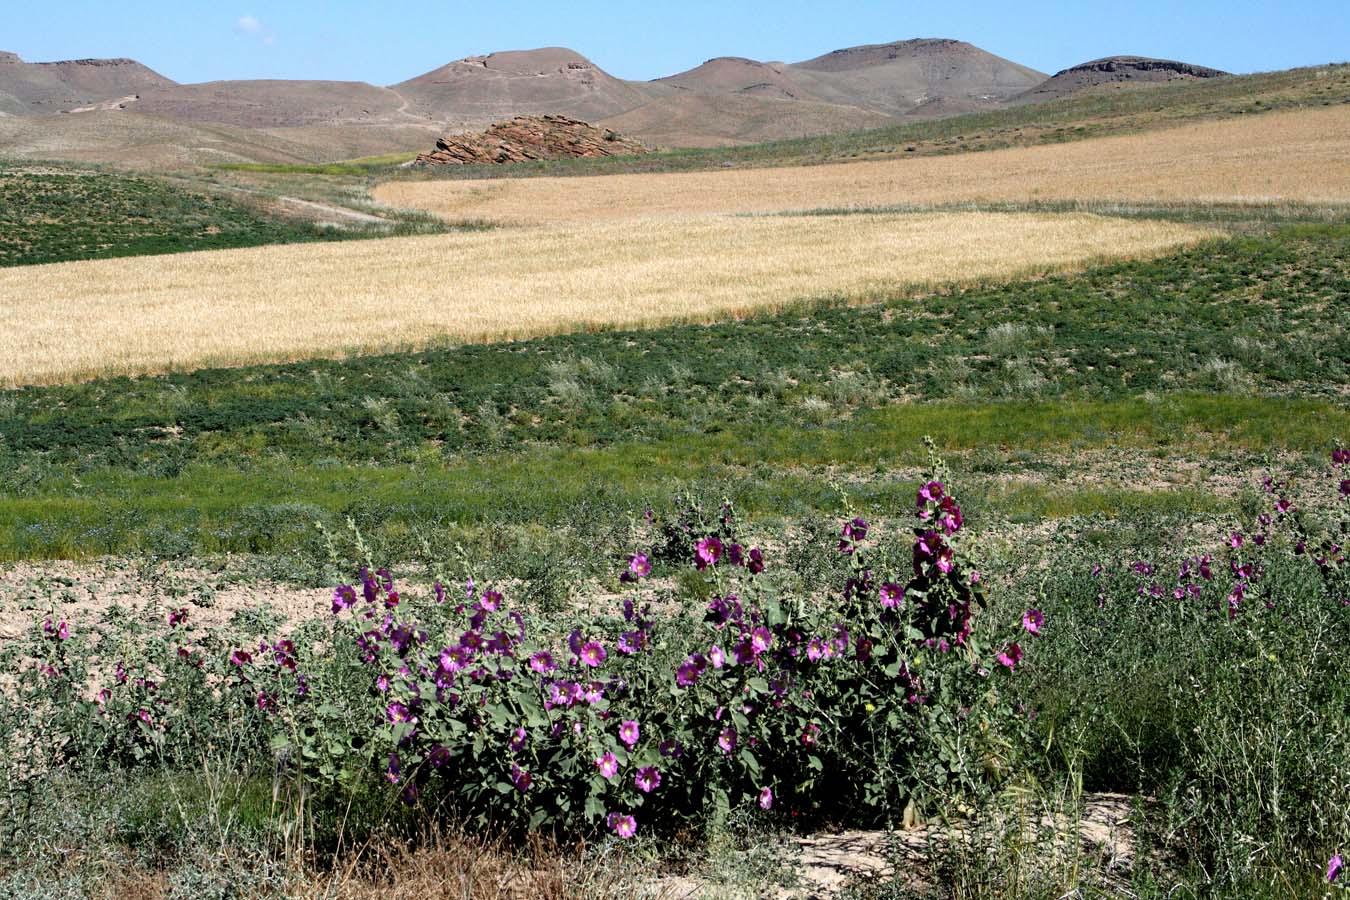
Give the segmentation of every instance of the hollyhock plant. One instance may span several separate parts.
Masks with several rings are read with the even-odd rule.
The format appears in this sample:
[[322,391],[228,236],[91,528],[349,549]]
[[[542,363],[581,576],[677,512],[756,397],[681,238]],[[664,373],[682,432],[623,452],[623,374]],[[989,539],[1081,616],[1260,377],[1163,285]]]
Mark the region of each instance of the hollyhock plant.
[[619,769],[619,762],[614,753],[608,751],[594,761],[596,767],[604,778],[611,781],[618,773]]
[[1032,608],[1026,611],[1023,616],[1022,623],[1025,630],[1032,635],[1039,635],[1045,623],[1045,618],[1041,610]]
[[726,728],[720,732],[716,743],[723,753],[729,754],[735,749],[737,742],[737,733],[735,729],[731,728]]
[[695,561],[697,569],[703,570],[711,566],[715,566],[723,554],[723,544],[717,537],[707,537],[698,541],[696,546]]
[[588,641],[582,645],[581,651],[579,655],[581,662],[588,667],[598,667],[604,663],[607,657],[607,654],[603,646],[597,641]]
[[760,792],[758,800],[758,804],[762,810],[767,810],[771,809],[774,800],[774,796],[771,788],[765,787]]
[[638,722],[634,720],[626,720],[621,725],[619,729],[619,739],[631,750],[636,746],[640,738],[640,728]]
[[1011,670],[1015,670],[1023,658],[1023,651],[1019,644],[1015,642],[1006,647],[998,654],[997,659],[999,663]]
[[635,818],[631,815],[615,813],[610,813],[607,817],[608,826],[620,839],[628,839],[634,837],[637,828]]
[[635,786],[644,793],[650,793],[656,790],[662,784],[662,777],[659,769],[653,766],[647,766],[638,769],[634,781]]

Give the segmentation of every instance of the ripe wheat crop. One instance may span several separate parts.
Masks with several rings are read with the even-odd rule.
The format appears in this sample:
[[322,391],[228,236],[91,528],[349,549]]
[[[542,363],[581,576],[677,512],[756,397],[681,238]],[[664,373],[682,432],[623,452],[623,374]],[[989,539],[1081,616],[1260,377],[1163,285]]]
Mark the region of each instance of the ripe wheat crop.
[[0,384],[15,385],[413,347],[436,343],[490,341],[604,327],[634,327],[739,315],[803,300],[835,298],[864,301],[897,291],[959,281],[1008,278],[1029,272],[1076,266],[1105,257],[1153,254],[1206,237],[1207,231],[1175,223],[1119,220],[1086,215],[946,213],[752,218],[723,217],[599,223],[329,244],[290,245],[165,256],[77,262],[0,271],[0,328],[24,336],[24,350],[0,360]]
[[376,187],[375,198],[392,206],[417,208],[454,219],[475,218],[506,222],[586,221],[666,215],[781,212],[825,208],[966,203],[1033,203],[1059,201],[1115,201],[1161,203],[1340,203],[1350,198],[1350,108],[1336,107],[1188,125],[1167,130],[1058,144],[946,156],[799,167],[560,178],[393,182]]

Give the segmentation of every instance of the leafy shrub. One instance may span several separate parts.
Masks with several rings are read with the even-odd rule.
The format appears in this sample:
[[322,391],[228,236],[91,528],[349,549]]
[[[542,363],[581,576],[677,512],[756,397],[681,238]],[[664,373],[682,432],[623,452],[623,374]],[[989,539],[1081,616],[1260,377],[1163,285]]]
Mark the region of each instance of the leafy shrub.
[[[729,505],[710,518],[691,505],[666,523],[652,515],[633,532],[647,543],[627,559],[621,614],[554,620],[508,604],[501,590],[469,579],[454,597],[439,581],[428,597],[405,596],[387,572],[362,569],[360,583],[335,590],[332,619],[304,623],[280,639],[265,615],[238,617],[227,629],[193,630],[188,608],[170,610],[159,628],[117,619],[83,631],[53,617],[10,660],[30,660],[3,711],[5,746],[29,748],[20,772],[31,779],[55,768],[190,767],[201,754],[229,753],[242,767],[274,765],[321,796],[339,797],[383,781],[408,805],[431,811],[453,805],[461,818],[511,828],[586,832],[603,826],[626,838],[639,827],[667,830],[722,821],[733,808],[756,807],[800,820],[847,816],[882,821],[987,788],[1009,770],[1016,721],[1004,683],[1022,662],[1022,648],[982,617],[981,575],[965,548],[962,512],[942,481],[932,478],[920,489],[912,534],[905,543],[877,545],[867,522],[852,513],[829,551],[839,583],[792,589],[802,582],[739,538],[740,526]],[[682,587],[677,594],[653,580],[654,561]]]

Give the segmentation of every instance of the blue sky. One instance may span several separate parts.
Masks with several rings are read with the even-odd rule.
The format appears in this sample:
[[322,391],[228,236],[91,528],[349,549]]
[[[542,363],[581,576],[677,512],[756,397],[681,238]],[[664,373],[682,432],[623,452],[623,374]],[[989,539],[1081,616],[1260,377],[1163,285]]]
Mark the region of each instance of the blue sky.
[[1003,57],[1049,72],[1100,56],[1127,53],[1179,59],[1241,73],[1350,60],[1350,0],[1130,0],[1110,2],[878,2],[688,0],[684,2],[557,0],[396,2],[292,0],[143,0],[129,3],[89,0],[37,3],[11,0],[0,35],[0,47],[34,61],[84,57],[131,56],[181,82],[234,78],[325,78],[394,83],[470,54],[553,45],[570,46],[620,78],[647,79],[685,70],[715,55],[741,55],[766,60],[799,61],[839,47],[917,37],[951,37],[967,40]]

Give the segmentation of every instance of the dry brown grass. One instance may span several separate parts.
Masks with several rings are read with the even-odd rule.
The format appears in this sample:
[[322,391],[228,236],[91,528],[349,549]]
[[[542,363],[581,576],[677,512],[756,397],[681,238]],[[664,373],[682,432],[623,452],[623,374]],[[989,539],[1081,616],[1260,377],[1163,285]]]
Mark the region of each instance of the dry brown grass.
[[517,338],[599,327],[649,325],[743,314],[804,299],[839,297],[864,301],[895,290],[963,280],[996,279],[1082,264],[1102,257],[1152,254],[1205,237],[1206,231],[1173,223],[1119,220],[1086,215],[947,213],[939,214],[748,218],[708,217],[551,227],[327,244],[310,244],[70,263],[0,270],[0,330],[23,335],[22,350],[0,358],[0,384],[50,383],[97,376],[292,359],[452,342]]
[[1350,107],[1337,107],[1191,125],[1161,131],[1060,144],[950,156],[786,168],[569,178],[396,182],[379,186],[373,193],[382,203],[425,210],[456,219],[477,218],[508,222],[590,221],[665,215],[791,211],[825,208],[978,202],[1114,201],[1178,203],[1344,202],[1350,199]]

